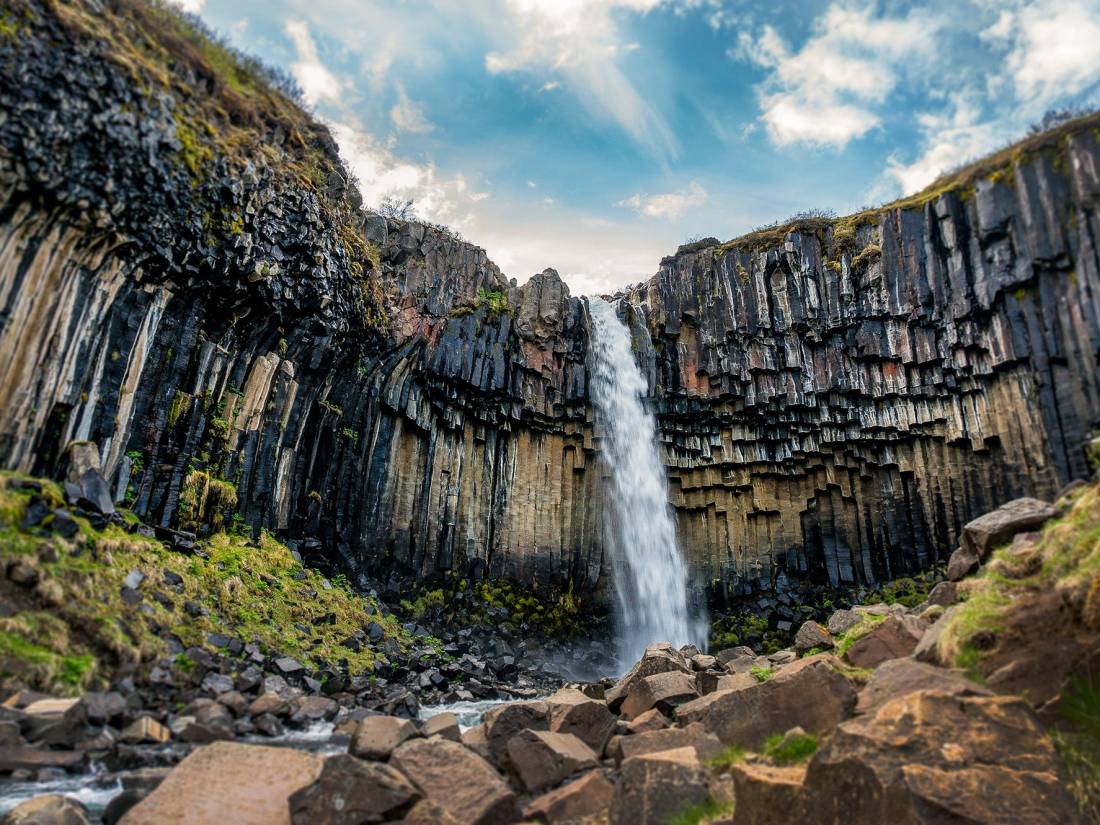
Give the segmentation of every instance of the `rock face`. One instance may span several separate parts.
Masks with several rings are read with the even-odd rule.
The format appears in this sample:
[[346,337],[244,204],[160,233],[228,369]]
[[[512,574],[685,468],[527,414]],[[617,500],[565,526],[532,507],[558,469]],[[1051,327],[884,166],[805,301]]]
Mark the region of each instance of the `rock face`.
[[[70,442],[92,441],[100,448],[102,480],[148,522],[204,528],[219,517],[194,501],[212,480],[233,479],[240,514],[364,575],[396,568],[418,575],[453,570],[600,592],[607,579],[600,438],[587,398],[588,325],[585,307],[550,269],[515,287],[480,249],[438,230],[362,212],[327,132],[287,102],[251,108],[282,113],[225,123],[178,90],[218,82],[199,56],[175,66],[177,84],[148,95],[113,51],[130,41],[95,36],[96,25],[131,31],[121,12],[78,1],[62,22],[57,5],[28,0],[18,35],[0,42],[0,157],[0,466],[60,475]],[[944,561],[970,518],[1014,497],[1050,497],[1064,482],[1087,473],[1084,445],[1100,409],[1094,354],[1100,334],[1100,262],[1094,245],[1100,150],[1090,122],[1047,151],[1025,152],[1006,170],[913,206],[761,233],[727,245],[704,242],[680,248],[647,283],[626,293],[622,308],[658,412],[659,440],[698,600],[712,581],[717,599],[771,585],[777,574],[836,584],[875,581]],[[266,149],[235,156],[219,138],[230,129]],[[88,474],[85,494],[110,506],[96,477]]]

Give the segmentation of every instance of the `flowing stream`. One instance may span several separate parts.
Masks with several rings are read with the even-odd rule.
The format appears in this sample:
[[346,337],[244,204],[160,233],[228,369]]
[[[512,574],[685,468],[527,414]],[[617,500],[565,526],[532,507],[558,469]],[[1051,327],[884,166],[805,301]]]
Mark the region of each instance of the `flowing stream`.
[[612,560],[618,606],[618,650],[620,667],[627,668],[640,658],[647,644],[664,641],[677,645],[706,642],[689,613],[686,566],[678,546],[674,522],[668,502],[665,472],[658,455],[655,419],[642,403],[649,386],[634,359],[630,332],[609,302],[590,296],[588,304],[593,327],[592,340],[593,363],[590,392],[598,414],[607,432],[601,451],[609,467],[612,480],[611,495],[614,519]]

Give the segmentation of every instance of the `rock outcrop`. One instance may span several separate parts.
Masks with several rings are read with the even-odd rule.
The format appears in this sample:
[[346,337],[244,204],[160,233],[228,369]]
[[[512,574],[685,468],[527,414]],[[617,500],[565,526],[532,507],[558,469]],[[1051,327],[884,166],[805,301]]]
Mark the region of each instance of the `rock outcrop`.
[[[16,0],[13,31],[0,42],[0,432],[0,465],[61,475],[71,442],[95,441],[111,493],[150,522],[202,530],[233,513],[293,540],[299,550],[375,578],[395,569],[421,577],[453,571],[598,592],[607,582],[601,437],[587,398],[588,325],[585,307],[550,269],[517,287],[479,249],[439,229],[364,213],[327,132],[279,94],[253,65],[220,77],[206,42],[166,13],[121,0],[99,7]],[[682,248],[621,302],[658,416],[660,442],[697,599],[737,597],[796,578],[835,586],[884,580],[945,561],[969,519],[1012,497],[1052,495],[1088,470],[1085,447],[1100,416],[1096,352],[1100,337],[1100,263],[1096,246],[1100,151],[1092,118],[1032,141],[936,190],[884,209],[834,221],[798,222],[724,244],[706,241]]]

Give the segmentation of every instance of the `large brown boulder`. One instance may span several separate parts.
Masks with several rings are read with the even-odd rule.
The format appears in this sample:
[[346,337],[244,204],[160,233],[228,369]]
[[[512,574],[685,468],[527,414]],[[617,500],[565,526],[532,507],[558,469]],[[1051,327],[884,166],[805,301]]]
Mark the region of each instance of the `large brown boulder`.
[[513,737],[508,744],[508,757],[513,771],[527,793],[536,792],[559,783],[567,777],[579,771],[595,767],[598,759],[597,754],[575,735],[542,731],[525,730]]
[[597,820],[606,814],[610,806],[615,786],[599,771],[590,771],[579,778],[534,799],[523,810],[523,818],[552,825],[572,825],[583,822]]
[[605,695],[605,700],[612,712],[618,712],[619,707],[626,698],[634,684],[639,680],[656,674],[676,671],[690,674],[692,670],[690,662],[677,650],[667,643],[649,645],[641,658],[626,675],[621,678]]
[[756,762],[735,764],[731,767],[730,774],[732,779],[736,806],[734,822],[738,825],[786,825],[798,821],[820,822],[815,818],[805,819],[802,808],[802,790],[806,769],[805,764],[782,767]]
[[320,774],[314,782],[290,795],[289,802],[292,825],[354,825],[386,821],[400,815],[420,798],[420,794],[399,771],[388,765],[362,761],[346,754],[338,754],[325,760]]
[[794,647],[797,653],[803,654],[815,648],[831,649],[834,645],[832,637],[828,630],[817,622],[811,620],[803,623],[796,635],[794,642]]
[[610,809],[609,825],[663,825],[686,809],[704,802],[711,794],[708,775],[694,748],[686,747],[634,757],[623,762]]
[[369,716],[359,722],[349,746],[349,752],[354,756],[362,759],[383,761],[389,758],[393,751],[404,742],[418,735],[417,727],[410,720],[387,716]]
[[25,716],[24,734],[29,741],[50,745],[72,746],[82,737],[87,719],[87,714],[82,698],[46,698],[32,702],[23,709]]
[[[935,691],[919,691],[890,701],[871,714],[855,718],[839,726],[808,766],[803,793],[805,809],[814,813],[816,822],[854,825],[958,823],[977,825],[1071,823],[1079,821],[1074,801],[1059,778],[1060,763],[1055,748],[1025,701],[1014,697],[961,696]],[[738,817],[744,812],[739,800]]]
[[856,711],[860,713],[871,713],[893,699],[922,690],[933,690],[954,695],[992,695],[990,691],[971,681],[956,672],[937,667],[908,658],[886,661],[877,668],[859,694]]
[[317,755],[288,748],[258,746],[226,742],[218,742],[195,750],[168,774],[156,789],[127,813],[122,820],[123,825],[205,825],[212,822],[231,822],[235,825],[291,825],[288,800],[298,790],[312,783],[321,771],[322,759]]
[[591,698],[574,688],[563,688],[545,700],[549,710],[549,728],[551,732],[574,734],[598,754],[602,753],[615,727],[616,719],[609,711],[605,702]]
[[0,821],[0,825],[89,825],[88,812],[84,805],[75,800],[59,795],[45,795],[28,800],[18,805],[6,814]]
[[677,719],[684,725],[697,722],[724,742],[754,749],[759,747],[770,736],[798,726],[812,733],[826,732],[850,715],[856,703],[857,695],[849,680],[839,673],[840,662],[830,654],[819,654],[798,661],[783,668],[768,681],[741,688],[717,692],[680,706],[677,711]]
[[637,679],[629,689],[627,697],[621,706],[620,711],[627,719],[632,719],[651,709],[656,708],[666,713],[677,706],[698,696],[695,675],[679,671],[670,671]]
[[507,746],[512,737],[524,730],[549,730],[549,704],[543,701],[506,704],[492,708],[484,715],[483,722],[486,746],[491,762],[504,771],[508,766]]
[[430,739],[415,739],[405,742],[393,752],[389,762],[404,774],[428,800],[437,804],[455,819],[465,825],[505,825],[518,817],[519,812],[514,794],[500,776],[487,761],[462,745],[437,737]]
[[846,657],[853,665],[863,668],[873,668],[885,661],[909,656],[914,650],[928,628],[928,624],[917,616],[906,615],[904,616],[889,616],[876,627],[853,643],[846,653]]
[[963,548],[971,551],[983,561],[992,549],[1006,542],[1018,533],[1035,529],[1056,515],[1055,508],[1049,503],[1032,498],[1021,498],[1005,503],[996,509],[967,523],[962,530],[961,543]]
[[618,744],[618,753],[615,757],[620,761],[645,754],[686,747],[693,747],[701,760],[712,759],[723,752],[724,746],[718,738],[709,732],[699,722],[693,722],[682,727],[670,728],[620,737]]

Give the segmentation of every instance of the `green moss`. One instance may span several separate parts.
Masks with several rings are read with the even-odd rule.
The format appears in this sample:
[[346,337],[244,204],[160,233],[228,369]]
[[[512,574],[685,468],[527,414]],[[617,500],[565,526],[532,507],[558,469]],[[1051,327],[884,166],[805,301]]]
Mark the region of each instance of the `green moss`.
[[877,243],[870,243],[863,248],[852,260],[851,264],[854,269],[859,269],[869,265],[881,258],[881,246]]
[[707,765],[718,770],[725,770],[733,765],[744,761],[747,752],[739,746],[735,745],[730,745],[719,755],[708,760]]
[[174,395],[169,407],[167,419],[167,423],[170,428],[175,426],[181,417],[188,409],[192,400],[190,395],[181,391],[177,390]]
[[733,812],[734,806],[733,801],[720,801],[709,797],[704,802],[684,808],[667,820],[668,825],[702,825],[718,818],[727,816]]
[[185,478],[180,491],[178,517],[185,529],[193,529],[199,525],[204,525],[216,531],[223,528],[237,506],[237,489],[233,484],[214,477],[204,471],[192,470]]
[[179,157],[187,169],[193,181],[197,183],[202,181],[205,176],[207,168],[213,160],[214,153],[210,146],[206,144],[193,124],[181,114],[174,114],[176,122],[176,137],[180,144]]
[[775,675],[775,669],[757,666],[752,666],[749,671],[750,675],[758,682],[762,683],[768,681]]
[[789,736],[781,734],[767,738],[763,750],[763,754],[772,761],[780,765],[788,765],[803,761],[809,758],[816,752],[818,745],[816,737],[809,734],[796,734]]
[[867,635],[886,619],[886,616],[878,615],[865,615],[860,623],[851,628],[840,636],[834,639],[834,652],[839,657],[843,657],[855,642]]
[[322,399],[318,402],[320,406],[328,412],[337,417],[342,417],[343,411],[339,406],[324,399]]
[[359,439],[359,433],[354,429],[349,427],[345,427],[340,430],[340,435],[347,440],[350,441],[357,446]]
[[478,293],[478,305],[486,305],[488,306],[491,317],[496,317],[501,314],[509,311],[509,305],[507,295],[501,291],[495,290],[487,290],[483,288],[479,288]]

